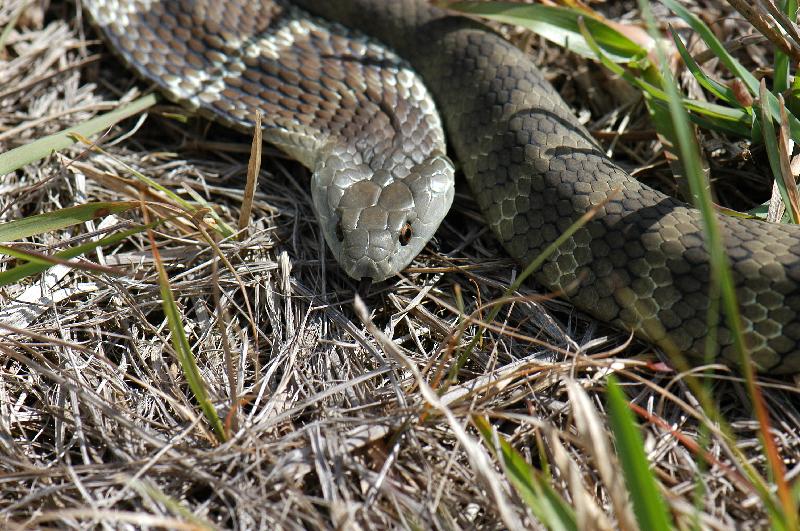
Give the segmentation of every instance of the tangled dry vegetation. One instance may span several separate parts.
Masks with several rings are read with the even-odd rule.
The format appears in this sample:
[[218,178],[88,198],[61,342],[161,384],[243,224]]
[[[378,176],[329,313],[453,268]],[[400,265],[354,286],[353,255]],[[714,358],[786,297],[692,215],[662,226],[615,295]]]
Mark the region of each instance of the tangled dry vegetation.
[[[62,264],[0,290],[0,526],[10,528],[378,528],[494,529],[537,525],[471,423],[471,415],[483,416],[574,505],[581,523],[597,529],[635,528],[604,412],[605,375],[615,371],[640,413],[647,451],[678,522],[713,529],[762,527],[768,522],[757,495],[743,478],[740,454],[766,475],[759,434],[738,376],[722,369],[707,383],[736,435],[735,447],[702,426],[706,417],[680,376],[659,361],[652,349],[590,321],[569,306],[528,285],[505,307],[452,381],[447,372],[478,331],[477,324],[519,272],[486,231],[465,187],[435,240],[402,277],[376,287],[365,301],[369,315],[360,320],[353,304],[354,283],[339,272],[323,245],[310,207],[306,172],[274,151],[265,157],[246,237],[218,241],[224,262],[206,239],[203,219],[177,216],[152,232],[207,390],[231,437],[220,444],[192,397],[173,348],[162,303],[152,243],[145,231],[83,257],[98,266],[78,271]],[[176,120],[179,109],[164,105],[123,122],[96,139],[103,153],[78,144],[0,178],[0,220],[8,221],[91,201],[143,201],[147,206],[28,239],[28,248],[46,254],[127,228],[149,217],[175,212],[163,194],[139,186],[123,165],[130,165],[186,199],[202,198],[234,227],[242,203],[250,140],[198,119]],[[111,58],[72,4],[7,0],[0,4],[0,32],[21,12],[0,50],[0,153],[74,125],[139,97],[145,89]],[[608,94],[631,94],[595,67],[546,45],[537,54],[564,92],[591,121],[590,128],[653,184],[668,172],[637,99],[615,102]],[[762,378],[774,436],[791,479],[800,474],[800,423],[796,385]],[[735,160],[736,145],[716,138],[718,174],[751,172],[745,160]],[[746,27],[725,11],[716,29],[734,39]],[[751,45],[752,60],[758,64],[762,50]],[[16,265],[5,257],[0,270]]]

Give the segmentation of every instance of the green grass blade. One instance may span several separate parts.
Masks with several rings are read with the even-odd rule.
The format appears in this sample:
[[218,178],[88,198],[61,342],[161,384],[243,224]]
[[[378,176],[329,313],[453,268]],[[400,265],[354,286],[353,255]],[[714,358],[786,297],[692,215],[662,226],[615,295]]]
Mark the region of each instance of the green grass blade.
[[8,242],[64,228],[93,219],[123,212],[136,207],[141,203],[133,201],[123,201],[119,202],[96,202],[65,208],[56,211],[36,215],[0,224],[0,241]]
[[731,90],[731,89],[708,77],[696,62],[686,48],[682,40],[670,25],[670,31],[677,49],[687,67],[698,82],[703,87],[715,96],[731,105],[738,105],[738,103]]
[[[777,94],[784,94],[787,108],[795,115],[800,111],[800,104],[797,90],[800,85],[800,76],[793,76],[791,72],[791,58],[776,48],[775,51],[775,69],[772,93]],[[785,0],[783,8],[783,12],[789,20],[796,20],[798,11],[798,0]]]
[[152,106],[157,102],[157,96],[150,94],[132,102],[126,106],[105,114],[98,116],[78,125],[34,141],[4,153],[0,154],[0,176],[7,174],[27,164],[41,159],[74,143],[73,135],[89,136],[108,129],[115,124]]
[[214,220],[214,224],[210,224],[212,230],[218,233],[224,238],[229,238],[235,233],[235,229],[225,222],[214,207],[199,194],[194,190],[190,188],[184,189],[201,208],[205,208],[210,216]]
[[[182,208],[188,213],[196,213],[198,209],[197,205],[193,204],[179,196],[178,194],[162,185],[119,159],[115,159],[116,162],[137,179],[149,187],[155,189],[168,197],[177,205]],[[231,236],[235,233],[234,229],[229,226],[210,205],[197,194],[190,190],[187,191],[200,203],[202,207],[207,209],[207,213],[215,220],[216,225],[211,228],[226,238]],[[71,135],[90,147],[92,144],[88,139],[77,133]],[[102,152],[103,150],[97,146],[93,146],[93,149]]]
[[[769,200],[749,210],[745,213],[733,211],[734,210],[723,209],[723,212],[727,215],[731,215],[744,218],[746,219],[751,218],[763,220],[767,219],[769,212]],[[784,223],[788,218],[785,212],[781,222]]]
[[607,380],[607,391],[609,422],[614,438],[618,457],[621,463],[626,484],[632,500],[634,509],[640,528],[652,531],[666,531],[672,528],[671,519],[661,492],[658,487],[645,453],[642,438],[633,416],[628,407],[627,399],[612,374]]
[[[65,250],[57,253],[54,256],[62,260],[67,260],[90,252],[99,247],[104,247],[118,243],[131,236],[146,230],[149,226],[138,226],[98,240],[85,243]],[[0,287],[18,282],[25,278],[39,273],[54,265],[50,262],[37,260],[34,262],[29,262],[15,267],[0,273]],[[154,227],[161,222],[156,222],[149,225]]]
[[222,422],[209,398],[204,381],[198,367],[183,325],[183,319],[174,298],[167,274],[151,233],[151,245],[159,278],[159,283],[163,309],[167,319],[171,337],[171,341],[186,380],[206,419],[211,426],[219,441],[223,442],[228,439]]
[[101,265],[87,260],[69,261],[54,256],[41,254],[22,247],[15,247],[0,245],[0,255],[5,255],[34,264],[46,267],[58,265],[65,265],[78,270],[97,273],[102,273],[115,276],[121,276],[123,272],[114,268]]
[[[796,214],[796,210],[792,208],[789,193],[786,187],[786,182],[783,178],[779,151],[776,139],[776,133],[772,119],[765,105],[759,105],[763,141],[767,152],[769,164],[773,174],[774,180],[779,190],[782,199],[794,224],[800,222]],[[767,89],[763,79],[760,85],[760,96],[759,101],[765,101]]]
[[20,3],[16,10],[12,15],[8,23],[0,32],[0,49],[5,48],[6,42],[12,31],[18,22],[21,15],[28,6],[28,2],[20,2]]
[[522,455],[518,452],[504,439],[495,433],[487,419],[483,417],[473,416],[472,421],[478,429],[486,445],[500,462],[506,476],[522,499],[530,509],[537,519],[550,529],[558,531],[578,531],[577,520],[574,510],[568,502],[556,492],[540,472],[527,463]]
[[736,123],[749,126],[752,122],[752,117],[750,113],[741,108],[732,108],[714,103],[682,98],[681,103],[687,110],[711,119],[716,119],[723,120],[729,123]]
[[0,245],[0,255],[9,256],[20,260],[24,260],[32,264],[48,267],[57,264],[57,261],[46,256],[41,256],[22,249]]
[[[686,173],[695,206],[700,210],[704,232],[706,238],[712,272],[711,278],[720,288],[729,324],[737,349],[742,355],[742,364],[749,363],[749,357],[745,349],[730,268],[717,221],[710,194],[703,177],[704,173],[697,145],[691,131],[682,100],[669,70],[662,50],[657,47],[666,92],[669,96],[668,102],[678,141],[678,148]],[[650,16],[649,5],[640,0],[640,8],[645,16]]]
[[[752,116],[746,111],[740,108],[732,108],[709,102],[686,99],[681,99],[684,106],[693,112],[690,116],[695,117],[716,129],[722,129],[744,137],[749,137],[752,129]],[[653,105],[667,105],[669,101],[669,95],[663,89],[649,82],[642,77],[635,76],[629,71],[612,61],[599,46],[587,28],[581,28],[583,37],[596,55],[595,58],[600,61],[603,66],[629,83],[643,91],[646,97],[652,98]]]
[[773,91],[778,94],[784,92],[789,88],[790,70],[790,62],[787,55],[775,49]]
[[[521,287],[523,282],[540,268],[554,252],[571,238],[594,217],[600,208],[607,203],[603,202],[594,206],[571,225],[554,241],[545,248],[523,271],[512,284],[506,289],[501,301],[510,296]],[[482,338],[484,327],[480,328],[467,346],[460,354],[455,364],[451,367],[448,377],[449,381],[454,381],[459,371],[465,364],[475,347]],[[484,320],[490,324],[497,316],[504,305],[495,303]],[[611,199],[620,190],[612,190],[607,196],[606,201]]]
[[758,92],[758,80],[750,72],[729,53],[723,44],[706,24],[699,18],[676,0],[663,0],[664,4],[681,18],[699,35],[714,54],[726,67],[732,73],[744,81],[751,95],[755,96]]
[[[729,53],[710,28],[695,15],[675,0],[663,0],[664,4],[684,20],[703,40],[730,72],[743,81],[751,96],[756,97],[759,93],[759,82],[754,75]],[[767,100],[769,111],[775,121],[780,121],[780,110],[778,101],[774,94],[769,93]],[[800,141],[800,122],[794,115],[790,114],[789,121],[792,137],[796,141]]]
[[612,27],[595,18],[586,17],[586,13],[577,9],[537,5],[524,5],[508,2],[455,2],[446,7],[467,14],[480,16],[496,21],[524,27],[552,42],[585,57],[594,58],[594,54],[583,38],[578,27],[578,20],[583,17],[598,44],[613,62],[629,62],[638,60],[647,54],[647,50]]
[[[752,116],[743,113],[739,121],[726,120],[721,120],[714,118],[707,118],[695,113],[689,114],[691,122],[705,129],[719,132],[728,133],[740,137],[747,138],[751,138],[753,120]],[[653,102],[656,104],[665,105],[665,102]]]
[[795,75],[791,84],[791,88],[789,92],[788,105],[794,115],[795,114],[800,113],[800,101],[798,101],[798,97],[800,94],[800,75]]

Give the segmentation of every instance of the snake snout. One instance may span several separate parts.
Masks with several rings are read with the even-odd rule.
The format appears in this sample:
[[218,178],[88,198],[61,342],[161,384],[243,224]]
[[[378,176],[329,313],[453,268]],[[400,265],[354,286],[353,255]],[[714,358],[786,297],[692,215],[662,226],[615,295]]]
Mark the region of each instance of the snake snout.
[[409,264],[424,247],[437,229],[452,203],[454,184],[453,165],[443,154],[436,152],[420,163],[410,167],[401,178],[386,169],[366,170],[362,164],[349,170],[338,163],[326,163],[315,179],[320,186],[312,187],[315,207],[329,247],[345,272],[355,279],[371,278],[375,283],[395,275]]

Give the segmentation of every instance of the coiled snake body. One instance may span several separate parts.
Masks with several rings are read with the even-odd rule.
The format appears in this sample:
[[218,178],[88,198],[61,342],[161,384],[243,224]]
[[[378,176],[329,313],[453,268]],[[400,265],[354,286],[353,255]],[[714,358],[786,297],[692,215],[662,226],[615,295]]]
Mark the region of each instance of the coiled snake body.
[[[292,3],[338,24],[329,25],[279,1],[93,0],[84,2],[114,49],[142,75],[158,84],[168,96],[228,124],[250,128],[256,107],[265,114],[266,138],[312,169],[313,203],[327,241],[340,264],[354,278],[386,279],[407,265],[434,232],[452,202],[453,171],[430,97],[435,100],[451,144],[485,217],[508,252],[525,265],[592,207],[602,205],[597,215],[557,250],[535,276],[542,285],[562,292],[581,310],[667,348],[702,356],[706,344],[710,273],[699,212],[636,181],[606,157],[526,54],[471,20],[451,16],[421,0],[296,0]],[[747,346],[761,371],[773,374],[800,372],[800,234],[798,227],[719,217],[732,267]],[[730,331],[723,322],[718,330],[719,362],[737,364]],[[393,52],[374,45],[365,35],[387,44]],[[425,80],[421,85],[411,68]]]

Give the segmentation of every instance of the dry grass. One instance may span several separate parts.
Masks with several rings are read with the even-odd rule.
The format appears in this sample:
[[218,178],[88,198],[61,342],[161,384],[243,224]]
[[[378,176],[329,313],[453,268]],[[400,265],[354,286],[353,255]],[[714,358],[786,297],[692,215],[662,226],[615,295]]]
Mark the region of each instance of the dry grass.
[[[151,247],[145,234],[85,258],[120,271],[118,275],[74,271],[61,265],[0,292],[0,504],[0,526],[12,528],[385,528],[499,528],[536,525],[470,424],[470,414],[484,414],[530,462],[552,476],[552,485],[575,505],[582,522],[598,528],[631,527],[632,518],[610,443],[604,407],[604,375],[617,372],[633,402],[645,411],[646,448],[678,522],[716,529],[765,527],[767,517],[739,465],[738,451],[765,474],[757,424],[748,411],[746,394],[736,374],[721,371],[707,382],[737,437],[735,447],[702,428],[706,418],[687,386],[646,347],[636,343],[620,350],[628,337],[590,321],[563,302],[527,286],[501,314],[452,383],[446,371],[478,330],[475,323],[519,272],[487,233],[464,187],[436,239],[403,277],[376,287],[367,301],[369,327],[353,311],[354,283],[340,273],[326,253],[310,207],[305,171],[275,153],[265,159],[246,237],[219,242],[229,268],[202,237],[199,220],[177,220],[159,227],[155,235],[199,368],[231,439],[219,444],[189,392],[170,342]],[[250,140],[193,118],[186,126],[168,116],[166,106],[139,120],[127,120],[100,139],[104,155],[73,147],[0,179],[0,220],[7,221],[88,201],[141,199],[119,161],[132,166],[188,199],[192,189],[234,227],[242,201]],[[9,0],[0,5],[0,32],[22,5],[26,6],[0,57],[0,152],[76,124],[138,96],[142,88],[104,50],[71,5],[56,4],[43,13],[38,3]],[[666,171],[637,102],[621,104],[596,87],[612,82],[595,68],[546,46],[538,53],[566,94],[593,110],[592,129],[614,131],[642,125],[612,147],[651,182],[661,182]],[[796,385],[762,379],[775,439],[794,481],[800,473],[800,421]],[[47,254],[142,220],[140,211],[29,239],[30,248]],[[733,158],[717,175],[748,171],[747,162]],[[719,31],[738,34],[744,24],[722,16]],[[722,138],[715,165],[736,148]],[[457,308],[461,305],[477,319],[466,322]],[[423,393],[428,385],[439,391],[439,398]],[[764,53],[750,46],[754,63]]]

